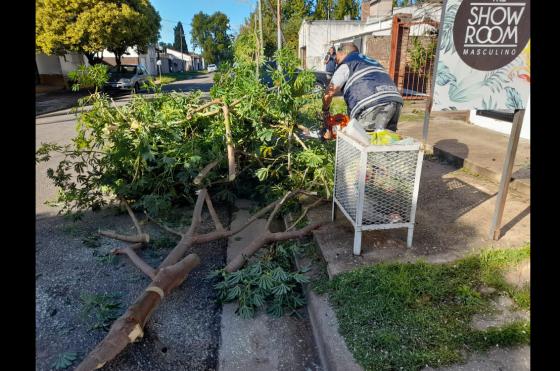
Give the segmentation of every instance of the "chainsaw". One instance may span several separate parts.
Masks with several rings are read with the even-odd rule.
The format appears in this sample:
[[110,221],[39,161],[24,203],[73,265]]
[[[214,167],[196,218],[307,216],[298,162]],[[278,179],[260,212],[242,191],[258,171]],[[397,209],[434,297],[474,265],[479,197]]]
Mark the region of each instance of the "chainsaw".
[[340,113],[339,114],[333,115],[330,114],[325,117],[324,121],[324,125],[322,138],[325,140],[331,140],[336,139],[336,131],[346,127],[350,120],[349,116],[344,114]]

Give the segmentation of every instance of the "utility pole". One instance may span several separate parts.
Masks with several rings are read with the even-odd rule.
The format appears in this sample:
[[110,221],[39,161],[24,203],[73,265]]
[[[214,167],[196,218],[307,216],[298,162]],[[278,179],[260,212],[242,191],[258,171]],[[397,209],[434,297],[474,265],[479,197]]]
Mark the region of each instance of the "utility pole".
[[[258,9],[259,17],[258,15],[259,29],[259,43],[260,41],[259,50],[259,56],[261,59],[264,55],[263,33],[262,28],[262,13],[261,0],[258,0]],[[259,66],[260,64],[260,58],[259,60]]]
[[258,16],[256,11],[255,10],[254,23],[254,30],[256,47],[255,52],[255,70],[257,79],[259,79],[260,54],[260,50],[259,39],[257,34],[257,30]]
[[282,43],[281,36],[281,4],[280,0],[277,0],[277,49],[280,50],[282,46],[281,43]]
[[180,32],[179,31],[180,41],[180,48],[181,58],[182,72],[184,72],[184,67],[183,52],[182,43],[182,39],[184,35]]

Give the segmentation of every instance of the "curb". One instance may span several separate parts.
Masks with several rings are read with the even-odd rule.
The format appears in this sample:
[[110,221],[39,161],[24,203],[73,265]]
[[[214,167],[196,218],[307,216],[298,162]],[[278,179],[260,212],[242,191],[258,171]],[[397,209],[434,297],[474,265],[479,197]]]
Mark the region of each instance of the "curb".
[[[314,341],[318,351],[321,364],[324,371],[363,371],[363,369],[355,360],[338,330],[338,323],[334,310],[328,301],[327,295],[320,296],[312,291],[308,284],[304,284],[303,288],[307,303],[307,309],[312,329]],[[295,266],[299,269],[307,263],[308,258],[302,257],[297,257],[294,253]],[[285,229],[289,225],[288,220],[294,220],[290,212],[283,220]],[[316,244],[315,233],[312,234]]]
[[[499,184],[501,180],[501,173],[497,173],[490,169],[479,165],[467,159],[462,158],[458,156],[429,144],[425,144],[425,149],[427,154],[432,154],[439,159],[448,163],[457,169],[464,168],[480,175],[494,182]],[[521,180],[513,178],[510,182],[509,187],[509,191],[514,191],[525,197],[530,197],[530,184]]]

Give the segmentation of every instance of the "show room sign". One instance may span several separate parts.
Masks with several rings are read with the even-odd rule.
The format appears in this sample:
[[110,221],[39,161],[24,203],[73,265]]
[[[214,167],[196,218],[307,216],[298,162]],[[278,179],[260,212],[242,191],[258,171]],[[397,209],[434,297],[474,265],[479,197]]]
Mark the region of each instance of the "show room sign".
[[448,0],[445,5],[445,13],[441,31],[432,110],[503,110],[524,109],[528,101],[530,90],[530,0]]

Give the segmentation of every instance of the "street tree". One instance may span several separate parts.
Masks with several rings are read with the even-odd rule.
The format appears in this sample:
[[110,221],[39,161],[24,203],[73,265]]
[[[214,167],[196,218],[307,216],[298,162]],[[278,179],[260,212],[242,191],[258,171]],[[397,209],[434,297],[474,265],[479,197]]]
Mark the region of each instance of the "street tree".
[[358,19],[360,6],[360,2],[357,0],[338,0],[334,7],[334,17],[331,18],[336,20],[344,19],[345,15],[349,15],[351,20]]
[[141,53],[149,44],[157,42],[160,26],[160,16],[148,0],[125,0],[117,2],[106,0],[37,0],[36,5],[36,51],[51,55],[55,54],[62,55],[68,52],[75,52],[84,54],[90,64],[100,63],[100,59],[96,57],[96,53],[101,52],[105,49],[115,54],[117,64],[120,64],[120,59],[129,47],[136,46]]
[[192,20],[192,26],[191,33],[193,46],[201,48],[203,57],[207,63],[219,63],[231,59],[232,55],[231,45],[232,43],[231,37],[228,31],[230,30],[229,19],[224,13],[218,11],[211,15],[206,14],[202,12],[195,14]]
[[173,49],[183,51],[184,53],[188,53],[188,48],[187,43],[185,37],[184,30],[181,22],[179,20],[176,27],[174,27],[174,42],[172,46]]
[[313,19],[320,20],[333,19],[335,0],[315,0],[315,4],[313,12]]

